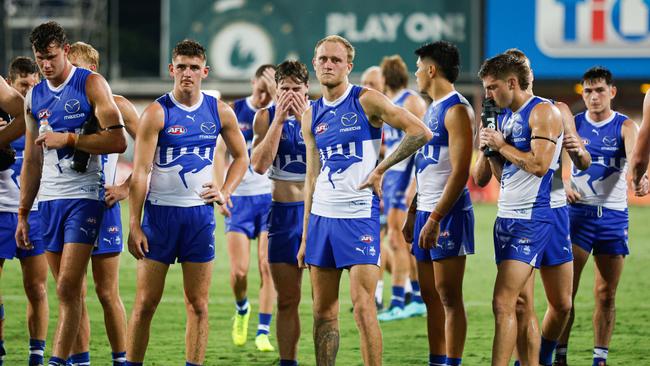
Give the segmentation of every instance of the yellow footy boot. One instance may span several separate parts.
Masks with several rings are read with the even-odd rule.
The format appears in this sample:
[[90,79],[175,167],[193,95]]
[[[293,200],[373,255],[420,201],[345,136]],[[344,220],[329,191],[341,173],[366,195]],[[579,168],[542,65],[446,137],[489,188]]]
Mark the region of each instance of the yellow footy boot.
[[265,352],[271,352],[275,350],[275,349],[270,342],[270,340],[268,334],[260,334],[256,336],[255,340],[255,344],[258,351]]
[[237,346],[242,346],[246,343],[248,324],[251,312],[249,308],[245,314],[241,315],[237,312],[235,313],[234,320],[232,328],[232,337],[233,343]]

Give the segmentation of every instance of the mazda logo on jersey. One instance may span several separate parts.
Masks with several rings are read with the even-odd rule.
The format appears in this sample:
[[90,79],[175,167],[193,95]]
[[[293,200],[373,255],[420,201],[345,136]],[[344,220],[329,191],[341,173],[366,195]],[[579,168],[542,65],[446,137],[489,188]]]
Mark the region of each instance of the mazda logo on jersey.
[[203,122],[200,127],[202,132],[206,134],[214,134],[216,131],[216,124],[212,122]]
[[178,125],[174,125],[167,128],[166,133],[169,135],[182,135],[186,133],[187,131],[187,129],[183,126]]
[[318,124],[315,129],[315,132],[317,135],[323,133],[327,131],[329,127],[327,123],[323,122],[319,124]]
[[341,123],[345,126],[352,126],[356,124],[358,120],[358,117],[356,113],[350,112],[345,114],[341,117]]
[[66,112],[71,114],[74,113],[78,112],[80,109],[80,104],[79,100],[75,99],[70,99],[65,102],[64,108]]
[[602,141],[604,145],[609,147],[613,147],[617,145],[617,139],[614,137],[610,136],[607,136],[603,137]]

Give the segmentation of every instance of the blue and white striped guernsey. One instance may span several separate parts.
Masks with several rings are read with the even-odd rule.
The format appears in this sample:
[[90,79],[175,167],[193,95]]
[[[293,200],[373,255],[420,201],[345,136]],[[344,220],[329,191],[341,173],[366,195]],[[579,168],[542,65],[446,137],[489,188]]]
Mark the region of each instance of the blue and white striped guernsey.
[[359,100],[359,96],[363,88],[355,85],[350,85],[344,94],[335,101],[329,102],[322,98],[316,101],[312,108],[312,122],[311,129],[316,141],[322,167],[317,179],[310,213],[329,218],[370,218],[372,205],[378,205],[378,200],[370,187],[362,190],[357,189],[367,178],[378,162],[381,140],[381,128],[371,126]]
[[151,177],[148,201],[155,205],[182,207],[189,207],[201,205],[205,203],[199,196],[204,189],[202,185],[212,181],[212,166],[217,136],[221,130],[221,123],[218,112],[218,102],[216,98],[202,93],[198,103],[190,107],[177,102],[170,91],[156,100],[164,109],[164,127],[159,133]]

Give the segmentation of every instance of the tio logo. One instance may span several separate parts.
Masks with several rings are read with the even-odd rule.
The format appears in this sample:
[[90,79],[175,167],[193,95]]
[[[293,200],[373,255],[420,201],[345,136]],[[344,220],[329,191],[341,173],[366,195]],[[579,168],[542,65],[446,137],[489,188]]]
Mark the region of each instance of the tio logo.
[[618,58],[650,57],[650,0],[536,0],[535,35],[537,45],[544,54],[553,57],[566,57],[579,58],[583,57]]

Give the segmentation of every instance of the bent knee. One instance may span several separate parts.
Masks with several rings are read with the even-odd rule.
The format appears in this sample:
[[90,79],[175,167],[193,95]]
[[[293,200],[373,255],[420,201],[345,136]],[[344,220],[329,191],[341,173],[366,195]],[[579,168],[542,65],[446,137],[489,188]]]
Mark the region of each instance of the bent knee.
[[188,301],[186,305],[187,310],[195,315],[195,316],[200,317],[207,317],[208,311],[208,303],[207,299],[193,299],[195,300]]
[[493,314],[497,317],[502,316],[506,316],[515,313],[516,309],[516,303],[508,301],[505,299],[498,298],[494,298],[492,302],[492,306]]
[[47,289],[44,283],[26,283],[24,286],[25,293],[29,301],[33,303],[35,302],[39,302],[43,301],[47,299]]

